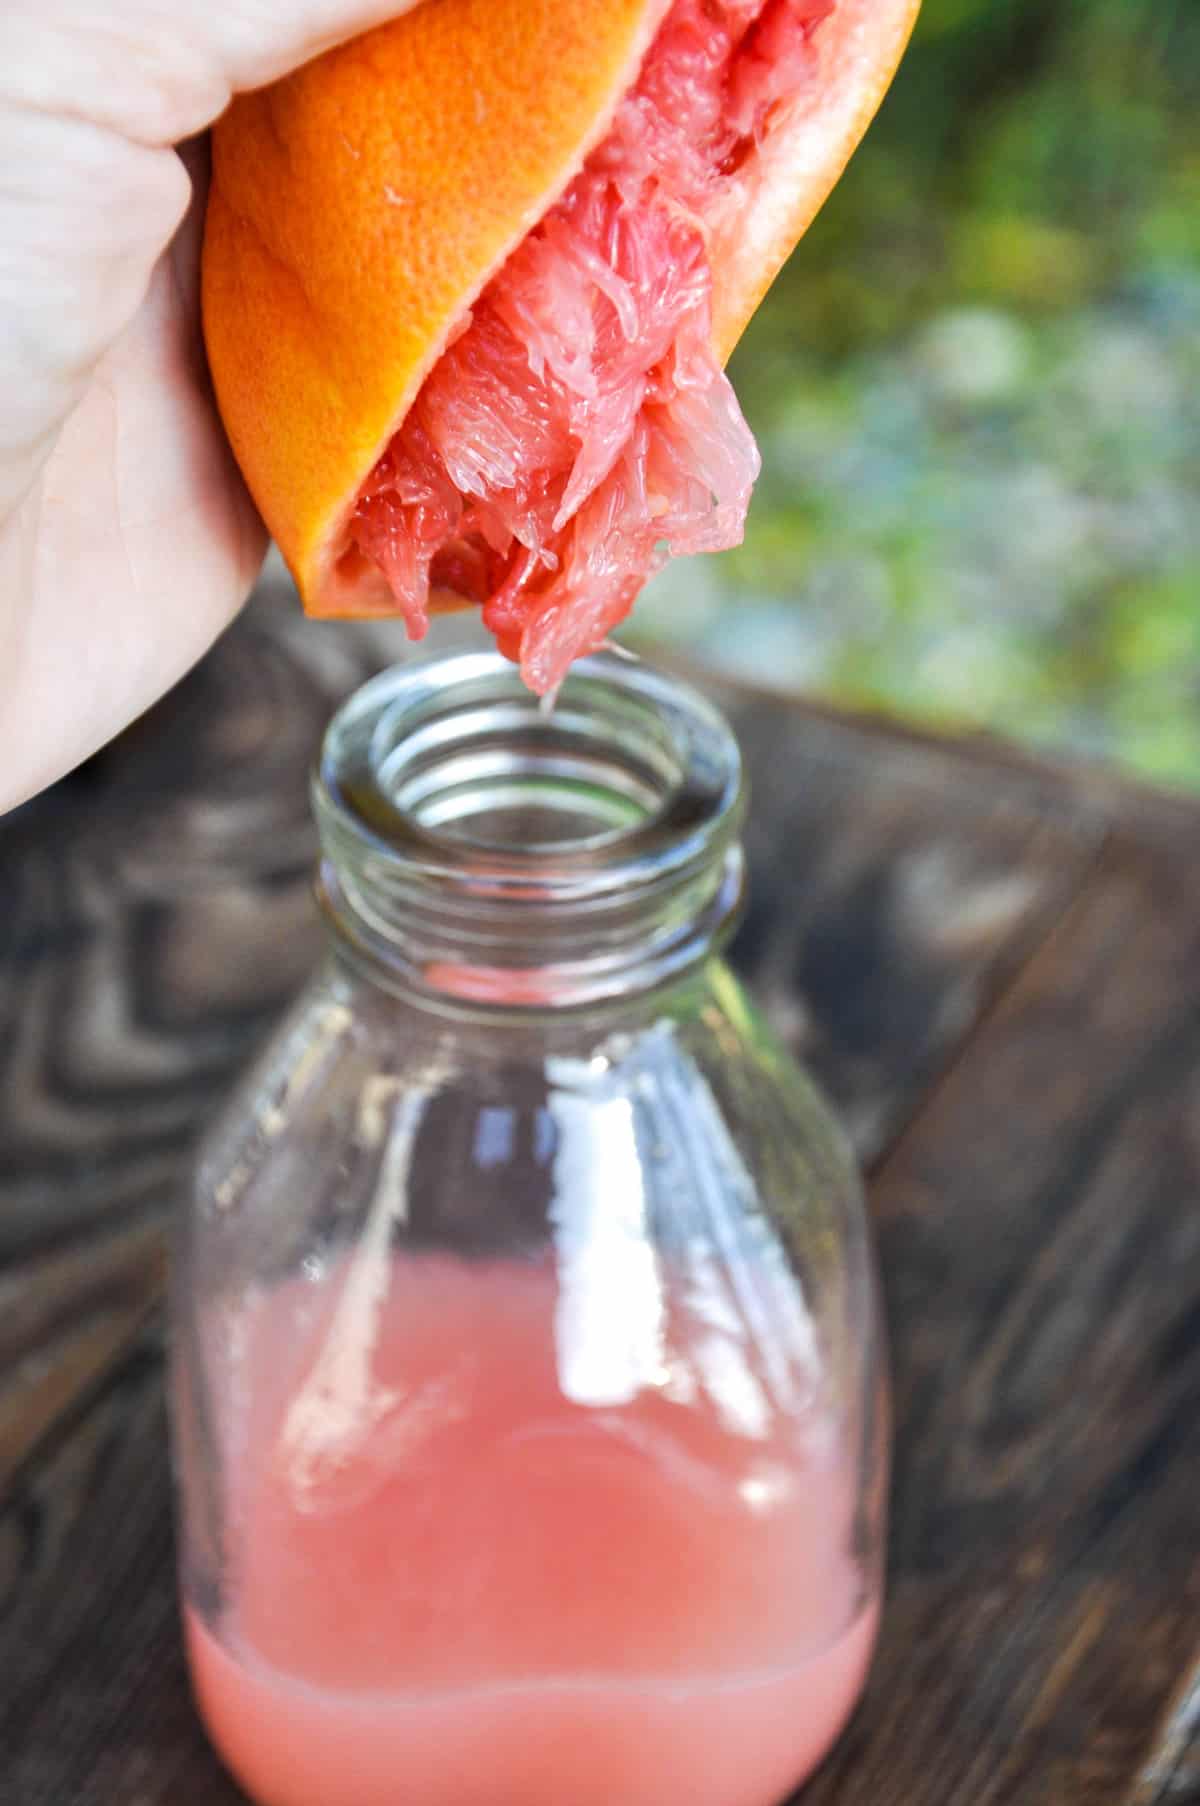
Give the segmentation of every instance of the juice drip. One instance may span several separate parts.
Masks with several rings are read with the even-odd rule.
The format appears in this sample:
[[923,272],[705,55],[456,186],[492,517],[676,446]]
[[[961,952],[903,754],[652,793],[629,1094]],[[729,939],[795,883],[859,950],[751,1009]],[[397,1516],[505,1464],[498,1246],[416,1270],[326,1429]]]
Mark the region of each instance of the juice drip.
[[447,588],[483,604],[483,620],[538,693],[554,689],[575,657],[598,647],[629,610],[644,581],[669,557],[739,544],[759,461],[756,445],[712,347],[712,282],[704,218],[730,186],[778,107],[801,88],[811,66],[810,35],[833,6],[826,0],[675,0],[608,134],[560,201],[525,240],[486,290],[427,380],[403,425],[364,486],[350,531],[356,546],[384,571],[413,638],[426,630],[430,588]]

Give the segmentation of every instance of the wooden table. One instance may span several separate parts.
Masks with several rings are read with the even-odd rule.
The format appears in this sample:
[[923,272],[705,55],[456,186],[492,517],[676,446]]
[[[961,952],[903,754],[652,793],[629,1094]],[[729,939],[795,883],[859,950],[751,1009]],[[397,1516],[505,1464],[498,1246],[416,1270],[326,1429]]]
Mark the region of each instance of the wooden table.
[[[736,958],[781,1031],[811,1062],[841,1107],[867,1168],[893,1341],[897,1424],[890,1604],[868,1700],[804,1806],[1050,1806],[1200,1803],[1200,808],[1093,776],[1052,771],[987,744],[948,743],[791,702],[723,690],[746,747],[756,797],[748,836],[755,884]],[[0,828],[0,1803],[4,1806],[227,1806],[238,1797],[209,1754],[190,1711],[174,1613],[169,1483],[162,1392],[162,1227],[195,1131],[315,959],[305,770],[331,703],[395,648],[387,632],[314,627],[266,597],[176,694],[99,760]]]

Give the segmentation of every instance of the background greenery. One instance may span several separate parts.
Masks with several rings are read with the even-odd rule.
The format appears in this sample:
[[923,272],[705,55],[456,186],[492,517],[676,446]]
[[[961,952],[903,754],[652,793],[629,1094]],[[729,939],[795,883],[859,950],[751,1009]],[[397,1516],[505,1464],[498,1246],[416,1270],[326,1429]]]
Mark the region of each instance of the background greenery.
[[638,605],[637,634],[677,640],[748,675],[952,725],[981,724],[1037,742],[1110,757],[1157,778],[1200,787],[1200,0],[926,0],[915,40],[882,113],[839,188],[765,304],[735,359],[735,380],[764,450],[764,471],[744,549],[672,568]]

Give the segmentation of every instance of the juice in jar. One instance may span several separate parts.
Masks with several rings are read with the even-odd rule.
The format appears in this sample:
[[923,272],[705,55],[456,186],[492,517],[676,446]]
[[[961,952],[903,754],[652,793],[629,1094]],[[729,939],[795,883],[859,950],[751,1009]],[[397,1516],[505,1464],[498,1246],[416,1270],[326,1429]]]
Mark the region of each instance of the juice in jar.
[[809,1410],[777,1395],[790,1380],[772,1348],[715,1308],[698,1267],[659,1268],[657,1333],[634,1349],[610,1334],[608,1370],[584,1372],[562,1275],[548,1262],[393,1254],[348,1314],[349,1274],[259,1289],[231,1322],[223,1496],[225,1592],[216,1610],[185,1609],[195,1693],[215,1743],[234,1774],[263,1806],[773,1806],[816,1767],[845,1722],[864,1682],[878,1615],[854,1556],[855,1458],[816,1390]]

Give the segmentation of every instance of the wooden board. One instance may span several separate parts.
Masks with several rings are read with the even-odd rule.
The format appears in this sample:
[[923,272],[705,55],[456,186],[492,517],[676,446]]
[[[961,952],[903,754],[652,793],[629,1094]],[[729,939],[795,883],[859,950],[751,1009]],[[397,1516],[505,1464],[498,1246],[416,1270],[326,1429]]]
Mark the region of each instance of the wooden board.
[[[1200,990],[1198,812],[1029,762],[726,689],[750,766],[752,903],[735,956],[769,1014],[835,1095],[869,1169],[894,1346],[898,1415],[892,1594],[877,1677],[850,1734],[805,1801],[1135,1803],[1186,1797],[1200,1585],[1200,1490],[1191,1479],[1199,1400]],[[0,1803],[4,1806],[216,1806],[233,1799],[190,1715],[174,1614],[158,1315],[163,1223],[197,1129],[317,956],[305,774],[330,705],[394,650],[388,632],[313,628],[267,596],[177,693],[85,772],[0,827],[0,863],[13,904],[0,938]]]
[[1118,844],[881,1168],[871,1198],[893,1329],[898,1418],[891,1601],[871,1698],[854,1736],[812,1792],[811,1800],[971,1801],[974,1806],[1185,1798],[1172,1788],[1171,1716],[1200,1646],[1200,1313],[1200,925],[1194,865],[1175,873]]

